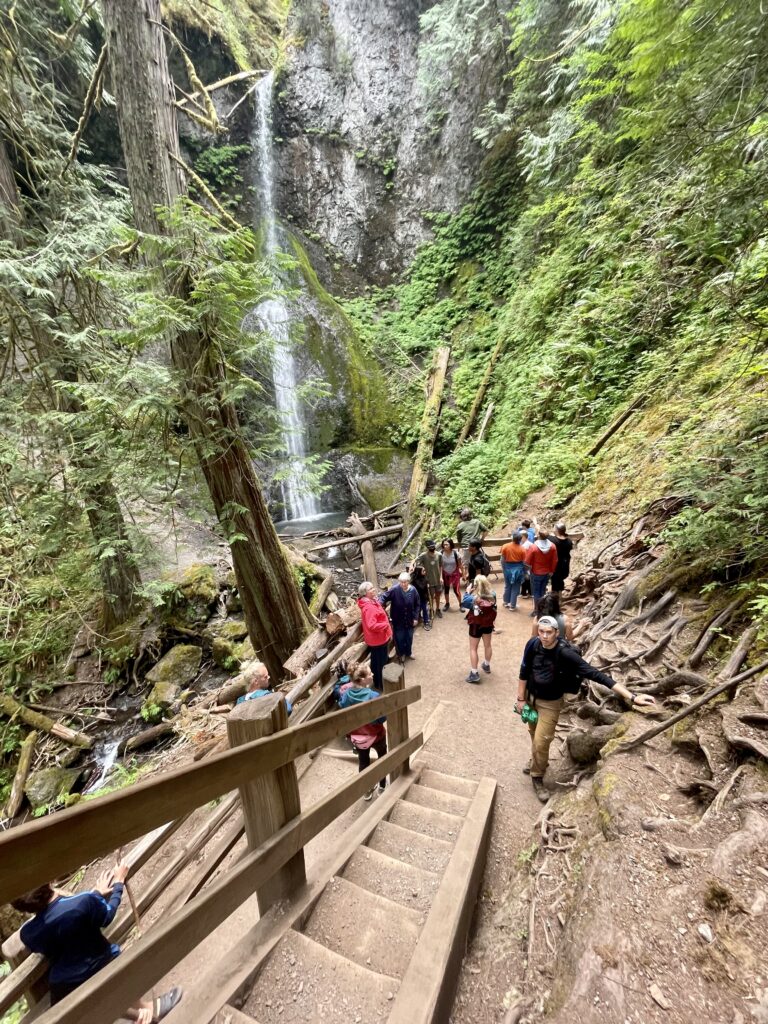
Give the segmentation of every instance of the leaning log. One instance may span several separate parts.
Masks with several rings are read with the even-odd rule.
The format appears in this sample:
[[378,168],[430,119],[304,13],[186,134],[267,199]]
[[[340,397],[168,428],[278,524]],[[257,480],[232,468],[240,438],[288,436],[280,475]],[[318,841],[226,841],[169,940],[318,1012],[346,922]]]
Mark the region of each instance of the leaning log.
[[375,530],[367,531],[360,535],[339,538],[321,543],[306,549],[306,553],[311,553],[328,550],[335,547],[340,547],[348,545],[358,545],[364,540],[371,540],[375,538],[401,532],[403,528],[402,522],[390,526],[386,526]]
[[174,718],[159,724],[132,736],[122,741],[118,748],[118,755],[123,756],[134,750],[151,744],[164,737],[174,733]]
[[646,395],[642,394],[615,420],[610,425],[587,452],[587,457],[591,457],[595,456],[615,433],[619,430],[635,411],[639,409],[646,399]]
[[334,578],[332,574],[328,573],[317,588],[310,602],[310,611],[317,616],[322,610],[334,586]]
[[450,347],[444,346],[435,350],[434,356],[426,391],[427,395],[420,427],[419,437],[408,496],[406,522],[411,525],[415,518],[419,501],[426,491],[431,468],[433,451],[439,425],[440,411],[450,355]]
[[484,374],[474,398],[473,403],[460,435],[456,444],[456,450],[466,441],[473,428],[486,394],[495,367],[504,349],[506,335],[502,333],[499,338],[487,362]]
[[4,714],[11,718],[16,718],[22,721],[33,729],[45,732],[73,745],[88,748],[92,747],[92,740],[86,734],[71,729],[38,712],[33,711],[18,702],[8,694],[0,693],[0,713]]
[[361,626],[358,622],[341,640],[338,645],[313,667],[285,693],[286,700],[293,704],[302,696],[316,683],[322,679],[324,675],[341,656],[347,650],[354,644],[360,640],[362,631]]
[[360,538],[360,548],[363,560],[363,564],[361,568],[362,578],[374,584],[378,588],[378,576],[373,546],[370,539],[363,539],[366,531],[359,517],[354,513],[349,518],[350,526],[354,534]]
[[284,667],[287,672],[296,677],[302,675],[315,661],[317,652],[328,648],[331,638],[322,624],[310,634],[296,651],[284,662]]
[[10,795],[4,811],[4,816],[10,820],[18,814],[24,797],[24,786],[31,767],[35,744],[38,736],[37,732],[33,730],[25,738],[21,746],[20,756]]
[[387,567],[384,575],[388,576],[394,568],[411,542],[416,536],[422,527],[424,522],[424,518],[420,518],[416,523],[408,534],[405,540]]

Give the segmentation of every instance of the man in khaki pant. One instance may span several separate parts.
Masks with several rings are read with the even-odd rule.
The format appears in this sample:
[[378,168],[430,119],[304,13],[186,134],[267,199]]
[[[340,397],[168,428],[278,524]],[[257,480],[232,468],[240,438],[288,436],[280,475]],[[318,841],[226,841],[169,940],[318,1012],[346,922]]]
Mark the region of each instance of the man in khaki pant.
[[538,622],[538,636],[529,640],[526,645],[520,669],[516,709],[521,712],[526,702],[538,712],[538,721],[529,724],[531,739],[531,762],[522,770],[530,775],[534,790],[541,801],[546,802],[551,796],[543,781],[549,760],[549,750],[564,702],[564,693],[578,693],[581,678],[590,679],[612,689],[632,705],[647,706],[656,703],[650,695],[634,695],[624,686],[586,662],[576,648],[559,638],[558,624],[555,618],[544,615]]

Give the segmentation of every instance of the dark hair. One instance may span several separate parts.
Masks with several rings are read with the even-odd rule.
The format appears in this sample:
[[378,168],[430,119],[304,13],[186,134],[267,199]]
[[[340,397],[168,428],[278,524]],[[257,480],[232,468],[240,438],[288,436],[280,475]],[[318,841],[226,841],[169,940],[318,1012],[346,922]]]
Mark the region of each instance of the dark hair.
[[356,683],[364,677],[371,673],[371,669],[369,663],[359,663],[352,672],[352,679],[353,683]]
[[532,522],[528,519],[522,519],[521,522],[521,526],[525,527],[526,528],[530,527],[531,523]]
[[452,553],[455,546],[454,542],[451,538],[447,537],[441,541],[441,548],[447,543],[450,547]]
[[468,507],[464,507],[461,511],[459,515],[460,519],[465,520],[469,520],[472,514],[470,509]]
[[548,593],[540,598],[536,607],[536,613],[537,617],[548,616],[556,617],[558,615],[562,614],[561,611],[559,597],[553,593]]
[[50,883],[46,883],[24,894],[20,897],[12,901],[12,906],[18,911],[31,914],[36,914],[44,910],[50,901],[54,891]]
[[473,547],[479,550],[481,547],[481,540],[476,538],[468,541],[468,547]]

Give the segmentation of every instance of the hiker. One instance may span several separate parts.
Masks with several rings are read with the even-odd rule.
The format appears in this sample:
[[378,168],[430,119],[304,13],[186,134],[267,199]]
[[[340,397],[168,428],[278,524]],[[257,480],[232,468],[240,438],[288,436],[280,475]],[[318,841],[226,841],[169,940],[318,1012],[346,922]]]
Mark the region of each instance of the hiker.
[[460,586],[462,574],[462,560],[451,538],[445,538],[441,544],[441,569],[444,597],[444,611],[450,611],[450,592],[453,591],[461,608],[461,601]]
[[490,674],[491,668],[493,625],[497,615],[496,596],[486,575],[479,574],[474,579],[472,595],[472,604],[466,617],[469,628],[470,670],[466,679],[467,683],[480,684],[480,675],[478,669],[478,648],[482,637],[484,658],[481,665],[484,672]]
[[[48,980],[52,1005],[57,1004],[120,954],[120,946],[110,943],[101,932],[114,918],[120,903],[129,868],[124,861],[99,877],[96,889],[70,896],[46,883],[11,902],[15,910],[36,915],[22,926],[19,937],[28,949],[45,957],[49,965]],[[150,1002],[142,1002],[124,1012],[126,1017],[141,1024],[153,1024],[166,1016],[182,998],[182,988],[175,987]]]
[[542,597],[536,609],[536,617],[532,625],[531,636],[535,638],[538,634],[538,623],[542,617],[547,616],[554,618],[558,625],[558,636],[572,643],[574,635],[570,619],[561,611],[559,595],[553,592]]
[[487,528],[478,518],[474,518],[470,509],[465,506],[459,514],[459,520],[455,532],[458,552],[466,568],[465,550],[470,541],[475,540],[481,542],[487,532]]
[[370,651],[370,664],[375,688],[381,692],[383,688],[383,669],[389,660],[389,643],[393,635],[388,616],[375,596],[375,585],[369,581],[363,581],[358,588],[358,605],[360,609],[363,638]]
[[440,599],[443,585],[441,571],[441,554],[436,551],[436,541],[427,539],[425,551],[420,554],[416,560],[416,564],[423,566],[425,570],[429,589],[429,599],[430,611],[433,618],[441,618]]
[[391,605],[391,621],[398,656],[401,662],[405,659],[415,660],[412,650],[413,634],[419,618],[420,604],[417,592],[410,582],[410,574],[406,570],[398,576],[398,583],[381,595],[380,601],[383,606]]
[[[236,706],[250,700],[269,695],[273,693],[272,685],[267,667],[262,663],[257,661],[250,664],[243,670],[242,675],[246,683],[246,693],[238,698],[235,703]],[[286,710],[289,716],[292,712],[292,704],[286,700]]]
[[517,611],[517,600],[527,573],[525,563],[526,550],[521,546],[522,534],[518,531],[514,531],[511,540],[501,547],[501,565],[504,577],[504,583],[503,606],[510,610]]
[[[356,728],[349,736],[358,757],[359,773],[369,767],[371,759],[371,749],[375,750],[379,759],[387,754],[386,730],[384,724],[385,718],[381,717],[368,724]],[[339,706],[343,709],[378,698],[381,694],[371,688],[374,681],[370,667],[364,663],[353,670],[351,678],[342,676],[340,691]],[[373,797],[377,787],[375,786],[363,796],[365,801],[370,801]],[[378,791],[383,793],[387,784],[385,776],[378,783]],[[348,682],[342,682],[346,677]]]
[[[522,583],[520,597],[531,598],[531,585],[530,570],[527,564],[525,566],[525,575]],[[532,546],[532,542],[529,538],[527,529],[521,529],[521,539],[520,544],[526,554]]]
[[531,586],[534,609],[530,614],[535,617],[537,603],[546,592],[548,583],[551,575],[556,569],[558,556],[556,547],[549,538],[548,531],[540,527],[537,538],[525,555],[525,562],[529,567],[531,575]]
[[419,600],[420,611],[423,618],[423,628],[426,630],[431,630],[430,614],[429,607],[429,584],[425,567],[421,564],[414,563],[410,575],[410,582],[417,592]]
[[470,585],[473,583],[478,575],[489,576],[492,570],[490,563],[485,553],[482,548],[479,540],[471,540],[468,545],[468,555],[466,563],[466,569],[467,575]]
[[565,524],[559,521],[555,526],[555,532],[550,538],[557,549],[557,565],[552,575],[551,584],[552,593],[561,594],[565,588],[565,581],[570,573],[570,562],[573,543],[568,536]]
[[521,664],[515,708],[521,713],[525,702],[538,713],[538,720],[528,725],[531,738],[531,761],[522,771],[530,775],[535,793],[542,802],[546,802],[551,796],[543,781],[549,760],[549,750],[564,701],[564,693],[578,693],[582,678],[593,680],[613,690],[634,706],[649,706],[656,703],[651,695],[634,695],[624,686],[586,662],[575,647],[559,638],[558,620],[550,616],[542,616],[538,622],[537,637],[527,640]]
[[532,543],[536,538],[537,523],[535,517],[533,522],[529,519],[522,519],[519,529],[521,533],[524,533],[527,537],[528,541]]

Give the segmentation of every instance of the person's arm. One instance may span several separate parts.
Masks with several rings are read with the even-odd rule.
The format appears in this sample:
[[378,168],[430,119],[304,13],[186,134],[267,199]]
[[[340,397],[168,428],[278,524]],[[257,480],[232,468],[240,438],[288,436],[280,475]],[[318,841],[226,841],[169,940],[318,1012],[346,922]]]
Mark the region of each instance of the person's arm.
[[517,686],[517,692],[515,706],[518,712],[522,712],[525,701],[528,675],[530,671],[530,667],[528,662],[533,645],[535,641],[532,639],[527,641],[522,658]]
[[536,638],[538,634],[538,625],[539,617],[535,616],[532,623],[531,634],[531,638]]
[[594,681],[609,688],[619,695],[629,704],[633,706],[650,706],[656,704],[653,696],[642,694],[633,694],[627,687],[588,663],[574,650],[564,650],[560,656],[570,661],[580,676]]
[[574,635],[574,631],[572,626],[571,621],[569,616],[564,616],[565,630],[565,637],[569,642],[573,642]]
[[550,549],[551,560],[550,565],[550,574],[554,573],[556,569],[558,562],[558,554],[556,546],[553,543]]
[[385,609],[391,600],[392,589],[389,589],[381,594],[379,597],[379,602]]

